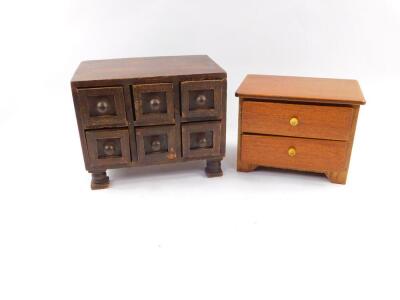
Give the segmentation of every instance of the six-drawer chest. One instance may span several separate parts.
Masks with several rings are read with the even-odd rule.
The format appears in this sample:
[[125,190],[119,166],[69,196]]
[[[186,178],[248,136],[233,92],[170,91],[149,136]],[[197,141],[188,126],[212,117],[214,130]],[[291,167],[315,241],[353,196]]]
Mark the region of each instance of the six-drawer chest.
[[246,172],[251,171],[260,166],[324,173],[332,183],[346,183],[359,109],[365,102],[362,92],[357,81],[351,80],[313,78],[258,75],[248,75],[241,84],[236,93],[239,98],[239,124],[237,166],[237,170]]
[[158,57],[84,61],[80,64],[71,81],[72,91],[83,154],[86,169],[92,174],[91,189],[106,188],[109,184],[109,178],[106,173],[107,169],[150,165],[193,160],[206,160],[206,174],[210,177],[222,175],[221,162],[225,154],[226,108],[226,72],[207,56],[201,55],[188,56]]

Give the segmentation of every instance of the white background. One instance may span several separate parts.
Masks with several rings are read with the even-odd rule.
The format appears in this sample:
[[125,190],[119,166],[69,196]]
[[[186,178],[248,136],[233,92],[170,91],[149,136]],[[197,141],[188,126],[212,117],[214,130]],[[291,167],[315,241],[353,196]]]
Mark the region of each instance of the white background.
[[[400,299],[400,258],[399,135],[400,3],[396,0],[378,0],[194,1],[39,1],[2,1],[0,12],[0,134],[0,299],[262,299]],[[110,171],[111,189],[90,191],[90,177],[84,168],[69,82],[79,62],[88,59],[169,55],[208,54],[228,72],[228,113],[227,156],[223,163],[224,177],[211,179],[205,177],[202,162],[148,168]],[[345,78],[359,79],[368,104],[361,108],[347,186],[332,184],[323,176],[288,172],[263,170],[248,174],[235,172],[237,117],[237,102],[234,92],[246,73]]]

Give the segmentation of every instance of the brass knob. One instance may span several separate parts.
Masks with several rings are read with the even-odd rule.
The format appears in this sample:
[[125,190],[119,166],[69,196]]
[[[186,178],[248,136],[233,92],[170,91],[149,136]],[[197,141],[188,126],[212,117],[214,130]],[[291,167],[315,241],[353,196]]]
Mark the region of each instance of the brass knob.
[[298,125],[299,123],[299,121],[297,117],[292,117],[289,121],[290,125],[294,127]]
[[198,140],[198,144],[200,148],[203,148],[207,146],[207,138],[204,136],[203,136]]
[[161,150],[161,142],[158,140],[153,140],[151,144],[151,149],[155,152],[157,152]]
[[114,155],[115,151],[115,148],[113,144],[108,143],[106,144],[105,144],[103,149],[105,154],[108,156],[110,156]]
[[294,157],[296,154],[296,149],[294,147],[290,147],[288,150],[288,154],[290,157]]
[[175,148],[171,148],[168,154],[167,153],[167,158],[170,160],[172,160],[176,159],[176,153],[174,149]]
[[154,98],[150,100],[150,107],[152,111],[156,111],[155,112],[160,110],[161,103],[160,99],[156,98]]
[[102,114],[106,113],[108,111],[109,107],[109,105],[107,101],[106,100],[102,100],[98,102],[96,107],[98,112]]
[[200,106],[204,106],[206,104],[207,100],[206,96],[202,94],[198,95],[196,99],[196,103]]

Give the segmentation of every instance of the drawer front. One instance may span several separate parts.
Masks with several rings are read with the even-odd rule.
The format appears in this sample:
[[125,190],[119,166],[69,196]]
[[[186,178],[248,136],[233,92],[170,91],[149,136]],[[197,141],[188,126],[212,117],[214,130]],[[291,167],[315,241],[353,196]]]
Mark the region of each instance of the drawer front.
[[175,161],[177,158],[177,151],[176,126],[153,126],[151,127],[136,128],[136,137],[138,157],[139,162],[145,162],[154,163],[166,161]]
[[111,126],[126,126],[127,124],[126,114],[124,100],[123,87],[103,87],[101,88],[92,88],[78,89],[78,105],[83,125],[86,128],[97,128]]
[[192,119],[211,118],[215,118],[222,119],[223,99],[223,94],[224,80],[206,80],[204,81],[187,81],[181,83],[181,96],[182,118],[188,120]]
[[175,122],[174,114],[173,84],[171,83],[159,83],[155,84],[146,84],[134,85],[132,86],[135,111],[135,125],[140,125],[172,124]]
[[87,144],[91,167],[97,168],[106,167],[114,167],[120,165],[128,165],[131,159],[130,152],[129,133],[127,129],[120,129],[118,130],[99,130],[87,131],[86,134]]
[[349,140],[350,136],[354,110],[350,107],[339,107],[295,104],[286,104],[263,102],[247,101],[243,101],[241,119],[242,132],[247,133],[253,133],[279,135],[287,136],[337,140]]
[[279,168],[300,170],[320,172],[331,171],[338,171],[346,169],[346,156],[348,143],[343,141],[318,140],[312,139],[293,138],[269,136],[248,135],[244,134],[241,138],[241,160],[247,163],[252,164]]
[[188,123],[182,125],[182,150],[184,158],[195,158],[215,156],[221,156],[221,131],[222,127],[221,122],[202,122],[200,123]]

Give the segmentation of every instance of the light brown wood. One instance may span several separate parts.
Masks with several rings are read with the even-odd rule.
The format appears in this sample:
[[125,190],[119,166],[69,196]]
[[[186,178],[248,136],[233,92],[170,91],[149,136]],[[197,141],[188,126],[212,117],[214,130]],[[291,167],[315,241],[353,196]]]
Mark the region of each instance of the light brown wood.
[[241,160],[238,160],[237,163],[237,171],[242,172],[249,172],[254,171],[257,167],[257,165],[247,163]]
[[237,171],[241,171],[247,169],[243,167],[242,168],[241,151],[241,141],[242,127],[241,129],[242,123],[242,106],[243,102],[242,99],[239,99],[238,123],[238,127],[237,146],[237,152],[236,163]]
[[358,118],[359,110],[359,106],[355,106],[354,109],[354,113],[353,117],[351,130],[350,139],[348,142],[348,144],[346,156],[346,168],[343,170],[339,172],[330,172],[326,173],[326,175],[332,183],[346,184],[347,178],[350,162],[351,157],[352,149],[354,142],[356,127]]
[[[339,172],[346,169],[347,161],[347,153],[348,143],[343,141],[336,141],[312,139],[296,138],[269,136],[252,135],[242,134],[242,146],[241,159],[243,164],[265,166],[288,169],[318,172],[323,173],[335,171]],[[295,148],[296,152],[295,156],[291,157],[288,153],[288,148]]]
[[326,172],[325,174],[327,177],[332,183],[345,184],[347,180],[347,177],[348,171],[340,171],[338,172]]
[[[350,139],[351,135],[351,128],[353,120],[354,109],[350,107],[292,104],[286,104],[266,102],[244,101],[242,105],[242,113],[241,131],[247,133],[253,133],[300,137],[340,140],[346,141]],[[299,121],[295,127],[290,124],[291,118],[295,118]]]
[[365,100],[357,80],[316,78],[304,77],[282,76],[260,75],[247,75],[246,77],[236,92],[236,96],[243,98],[269,99],[267,101],[299,101],[338,104],[349,104],[360,105],[365,104]]
[[236,93],[239,98],[239,120],[237,170],[248,172],[260,166],[324,173],[332,183],[346,184],[360,104],[366,104],[357,80],[349,80],[259,75],[248,75],[244,80]]

